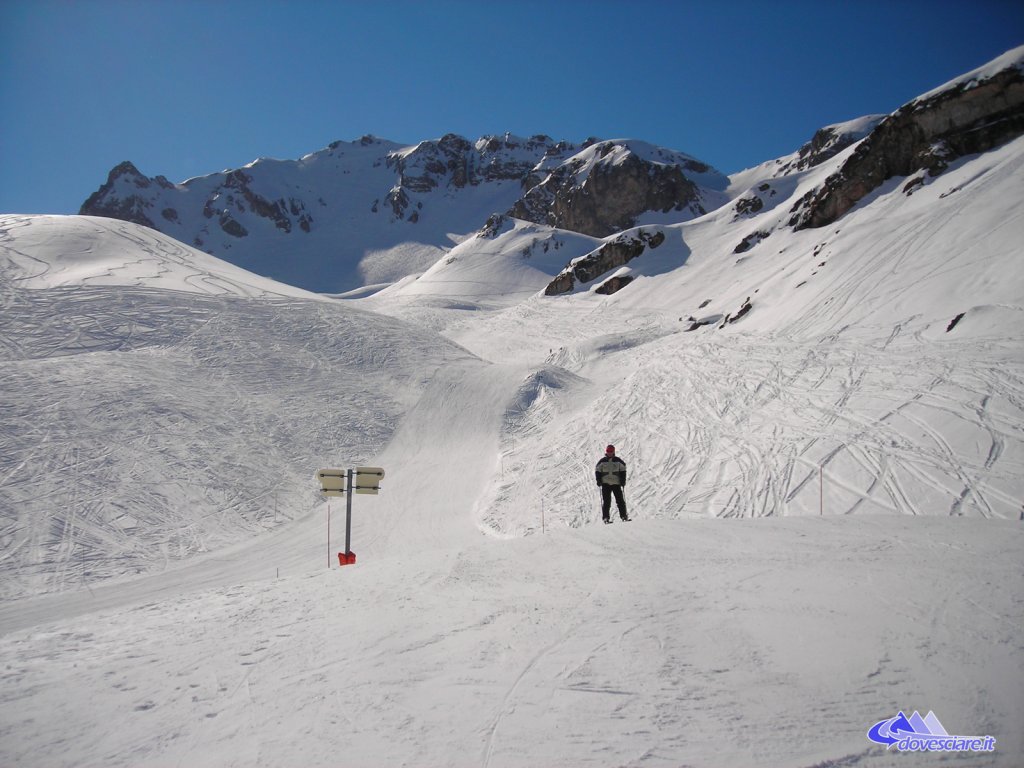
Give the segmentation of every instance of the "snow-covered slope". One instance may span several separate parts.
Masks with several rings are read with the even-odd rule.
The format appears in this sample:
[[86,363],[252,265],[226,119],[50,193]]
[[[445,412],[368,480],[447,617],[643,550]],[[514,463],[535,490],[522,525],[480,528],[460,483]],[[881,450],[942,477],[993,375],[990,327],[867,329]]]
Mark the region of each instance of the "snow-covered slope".
[[249,274],[138,225],[101,219],[3,216],[0,220],[0,404],[0,535],[4,548],[2,592],[5,597],[87,588],[107,579],[165,569],[195,554],[211,552],[308,516],[317,502],[309,480],[317,465],[369,458],[385,444],[400,417],[439,363],[467,355],[435,335]]
[[[440,765],[501,767],[536,766],[835,766],[924,768],[942,763],[938,754],[897,754],[867,740],[868,728],[903,711],[933,711],[949,733],[996,737],[995,752],[945,758],[952,764],[1015,768],[1023,748],[1019,720],[1021,667],[1020,616],[1022,529],[1017,522],[858,516],[750,521],[643,521],[452,549],[429,548],[397,558],[361,557],[357,565],[304,577],[283,577],[260,581],[195,592],[185,573],[168,574],[158,592],[113,610],[100,589],[92,602],[108,609],[0,636],[4,684],[0,692],[0,761],[16,766],[251,766],[264,767]],[[360,497],[357,514],[371,518],[376,511]]]
[[207,295],[246,297],[319,299],[320,295],[261,277],[187,246],[150,228],[103,217],[5,216],[2,220],[2,234],[4,247],[3,282],[6,290],[112,286],[174,290]]
[[[562,233],[505,221],[496,237],[476,236],[418,280],[366,301],[366,306],[439,329],[483,358],[522,365],[520,393],[505,413],[499,469],[478,505],[485,526],[504,536],[538,530],[542,516],[574,526],[594,520],[596,496],[583,447],[618,443],[638,462],[635,503],[655,516],[741,516],[862,512],[1019,518],[1024,494],[1024,355],[1018,330],[1024,311],[1024,275],[1019,266],[1019,243],[1024,241],[1024,137],[987,152],[950,160],[941,173],[890,177],[831,227],[795,228],[794,207],[835,177],[860,147],[856,141],[828,159],[778,175],[771,163],[741,175],[748,188],[733,185],[734,201],[690,222],[667,226],[647,225],[592,244],[580,241],[563,274],[573,275],[620,243],[640,243],[623,264],[573,282],[568,296],[535,296],[492,314],[438,312],[438,294],[464,307],[501,306],[529,285],[541,288],[552,264],[534,260],[532,244],[558,240]],[[494,288],[516,269],[531,282],[513,282],[504,301]],[[845,126],[840,133],[857,133],[880,123],[874,118]],[[600,294],[612,281],[626,286],[613,295]]]
[[390,307],[411,300],[421,309],[433,299],[434,305],[444,308],[493,308],[509,306],[528,298],[544,288],[568,261],[590,252],[602,242],[597,238],[503,216],[491,218],[486,227],[465,240],[421,275],[412,276],[380,291],[365,303],[367,307]]
[[727,191],[730,197],[736,197],[763,183],[819,165],[865,137],[884,119],[886,115],[870,115],[823,127],[818,130],[813,137],[798,150],[787,156],[768,161],[754,167],[731,175]]

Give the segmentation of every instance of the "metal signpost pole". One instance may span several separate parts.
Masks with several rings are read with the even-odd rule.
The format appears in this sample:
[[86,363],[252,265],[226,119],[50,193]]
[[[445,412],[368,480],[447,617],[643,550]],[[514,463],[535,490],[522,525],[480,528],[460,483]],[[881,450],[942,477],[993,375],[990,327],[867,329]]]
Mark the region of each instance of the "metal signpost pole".
[[347,472],[347,505],[346,528],[346,532],[345,553],[347,558],[351,553],[350,545],[351,533],[352,499],[354,489],[353,480],[353,469],[349,468]]
[[[347,495],[345,551],[338,553],[339,565],[349,565],[356,563],[356,556],[351,550],[352,495],[356,493],[378,495],[380,482],[384,475],[384,469],[377,467],[359,467],[346,469],[322,469],[317,472],[321,487],[321,492],[327,497]],[[331,511],[329,502],[327,509],[328,541],[328,567],[330,568],[331,539],[330,535]],[[358,486],[353,482],[356,477],[363,478]]]

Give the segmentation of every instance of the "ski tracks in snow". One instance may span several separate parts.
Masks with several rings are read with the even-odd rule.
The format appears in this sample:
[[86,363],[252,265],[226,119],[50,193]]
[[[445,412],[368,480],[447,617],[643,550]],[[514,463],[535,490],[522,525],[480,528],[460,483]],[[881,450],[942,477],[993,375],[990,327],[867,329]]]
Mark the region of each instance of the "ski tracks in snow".
[[[534,394],[504,421],[500,475],[487,517],[493,530],[511,535],[538,531],[542,502],[547,520],[577,528],[600,517],[590,466],[604,442],[615,442],[630,465],[631,479],[627,494],[637,515],[713,517],[882,513],[1018,518],[1024,487],[1024,402],[1021,385],[1024,367],[1015,352],[996,343],[976,346],[969,342],[930,344],[898,327],[881,343],[834,335],[814,343],[777,336],[720,335],[704,343],[687,334],[669,335],[596,359],[562,352],[559,359],[573,367],[541,375]],[[593,381],[615,382],[598,388]]]
[[925,701],[947,721],[999,736],[1000,748],[985,765],[1010,765],[1020,745],[1011,672],[1020,665],[1020,528],[1015,522],[858,516],[846,518],[732,521],[648,521],[360,561],[360,567],[200,591],[184,578],[140,603],[42,625],[0,636],[2,755],[11,764],[193,765],[475,764],[506,768],[544,764],[585,766],[710,764],[889,765],[890,754],[865,742],[866,728],[911,701]]
[[6,578],[0,591],[4,597],[91,588],[109,579],[161,571],[192,556],[226,547],[308,515],[318,502],[311,476],[318,466],[363,462],[384,446],[400,417],[438,364],[467,356],[461,349],[395,321],[320,301],[199,295],[150,287],[82,286],[34,290],[10,289],[0,323],[0,534]]

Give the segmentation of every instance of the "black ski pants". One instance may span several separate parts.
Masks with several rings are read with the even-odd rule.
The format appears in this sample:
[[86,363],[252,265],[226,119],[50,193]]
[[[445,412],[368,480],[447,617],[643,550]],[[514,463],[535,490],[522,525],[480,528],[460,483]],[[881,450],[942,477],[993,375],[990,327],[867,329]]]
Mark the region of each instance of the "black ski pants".
[[601,484],[602,500],[602,514],[604,520],[610,520],[610,515],[611,497],[614,495],[621,520],[627,519],[627,510],[622,487],[618,485]]

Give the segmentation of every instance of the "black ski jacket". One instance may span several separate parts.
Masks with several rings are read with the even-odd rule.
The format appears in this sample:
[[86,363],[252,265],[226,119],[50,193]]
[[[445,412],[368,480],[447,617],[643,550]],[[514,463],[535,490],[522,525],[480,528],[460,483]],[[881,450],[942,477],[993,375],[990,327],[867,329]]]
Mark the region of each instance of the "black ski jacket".
[[624,461],[617,456],[605,456],[597,462],[595,475],[598,485],[626,486],[626,465]]

